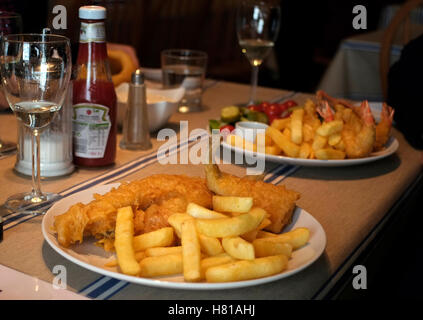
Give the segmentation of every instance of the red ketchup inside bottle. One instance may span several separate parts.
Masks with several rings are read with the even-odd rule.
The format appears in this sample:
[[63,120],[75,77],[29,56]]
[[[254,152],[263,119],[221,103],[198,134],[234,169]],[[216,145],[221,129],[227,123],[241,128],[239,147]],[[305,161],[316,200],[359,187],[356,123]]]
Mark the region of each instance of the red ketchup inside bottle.
[[93,167],[109,165],[114,163],[116,155],[117,111],[117,101],[108,61],[104,27],[104,19],[82,19],[80,40],[77,60],[76,77],[73,83],[73,120],[74,164]]

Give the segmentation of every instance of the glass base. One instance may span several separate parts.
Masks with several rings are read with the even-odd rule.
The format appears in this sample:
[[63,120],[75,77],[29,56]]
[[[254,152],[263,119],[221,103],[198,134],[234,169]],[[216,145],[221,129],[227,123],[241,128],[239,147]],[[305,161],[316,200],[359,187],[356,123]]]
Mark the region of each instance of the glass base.
[[27,193],[22,193],[16,194],[8,198],[3,206],[13,212],[31,214],[35,215],[44,214],[47,209],[43,207],[52,200],[60,195],[53,193],[44,193],[39,197],[33,196],[35,195],[31,192]]

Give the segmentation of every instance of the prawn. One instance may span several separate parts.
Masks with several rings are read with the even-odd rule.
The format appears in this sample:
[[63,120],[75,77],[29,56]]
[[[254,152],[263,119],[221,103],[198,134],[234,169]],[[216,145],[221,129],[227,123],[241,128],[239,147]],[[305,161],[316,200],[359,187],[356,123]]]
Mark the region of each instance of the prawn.
[[384,145],[387,143],[390,136],[390,132],[391,130],[394,113],[394,109],[386,104],[387,103],[383,103],[382,107],[381,118],[380,122],[376,125],[376,138],[373,150],[376,151],[383,149]]
[[376,137],[376,130],[373,116],[372,114],[367,100],[364,100],[361,105],[358,113],[361,119],[361,125],[360,127],[357,125],[356,118],[352,116],[345,122],[344,127],[342,131],[342,137],[345,147],[345,151],[348,158],[359,158],[364,157],[368,155],[372,152]]

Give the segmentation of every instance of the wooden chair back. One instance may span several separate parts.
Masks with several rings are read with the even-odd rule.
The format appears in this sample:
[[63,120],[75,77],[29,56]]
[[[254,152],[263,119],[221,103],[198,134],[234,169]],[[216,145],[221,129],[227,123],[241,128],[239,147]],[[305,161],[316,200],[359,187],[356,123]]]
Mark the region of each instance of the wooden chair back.
[[385,31],[381,44],[380,55],[380,77],[381,85],[383,96],[385,100],[387,99],[388,87],[388,74],[390,66],[391,47],[393,40],[401,25],[403,25],[403,30],[402,41],[403,45],[407,44],[410,40],[411,29],[410,22],[410,12],[417,7],[423,4],[423,0],[407,0],[400,8],[392,19],[390,23]]

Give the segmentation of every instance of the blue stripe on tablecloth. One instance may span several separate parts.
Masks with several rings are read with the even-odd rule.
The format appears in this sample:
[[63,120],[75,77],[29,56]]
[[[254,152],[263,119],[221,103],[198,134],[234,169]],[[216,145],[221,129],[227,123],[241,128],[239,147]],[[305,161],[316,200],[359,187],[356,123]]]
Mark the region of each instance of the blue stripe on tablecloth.
[[110,289],[122,281],[114,278],[112,278],[106,277],[110,279],[105,282],[105,283],[91,291],[86,296],[92,299],[95,299],[103,293]]
[[[342,42],[341,47],[343,49],[349,49],[365,51],[372,52],[380,52],[380,44],[369,43],[367,42],[361,41],[347,40]],[[400,56],[403,47],[398,45],[393,45],[391,48],[391,54]]]
[[[95,185],[107,183],[119,178],[120,179],[134,172],[135,171],[152,164],[157,161],[157,152],[154,152],[154,154],[150,156],[145,156],[135,161],[130,165],[125,165],[125,168],[120,167],[112,171],[105,174],[83,182],[77,185],[67,189],[59,193],[62,197],[56,199],[46,204],[37,206],[37,208],[41,209],[50,207],[54,202],[65,197],[89,188]],[[4,221],[4,225],[7,225],[19,220],[19,222],[12,225],[4,229],[4,231],[36,217],[31,215],[17,213]],[[188,147],[190,143],[195,142],[199,138],[205,136],[205,134],[191,139],[186,140],[175,145],[169,148],[169,154],[173,154],[183,148]]]

